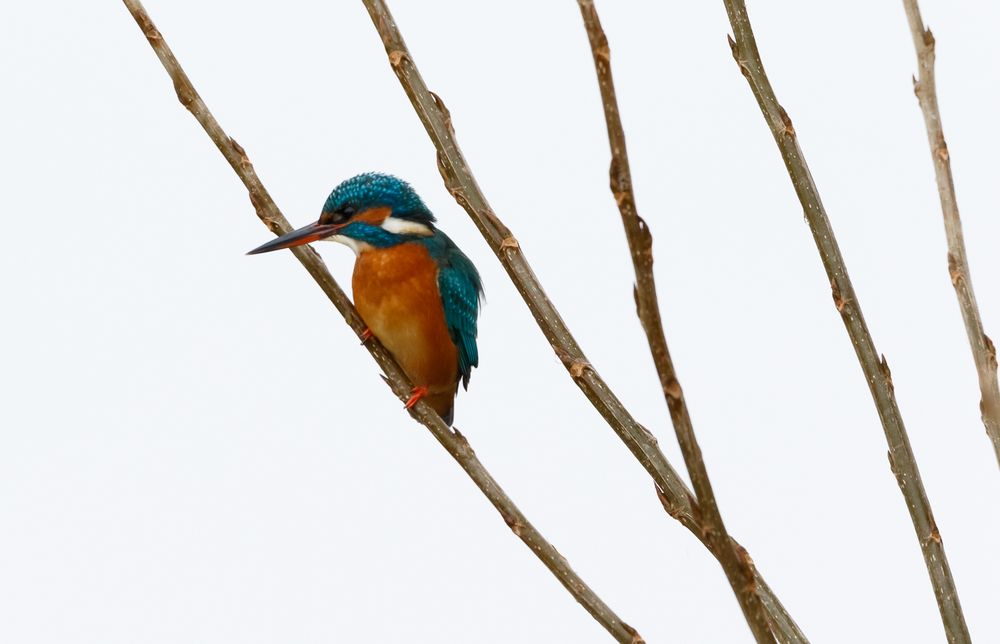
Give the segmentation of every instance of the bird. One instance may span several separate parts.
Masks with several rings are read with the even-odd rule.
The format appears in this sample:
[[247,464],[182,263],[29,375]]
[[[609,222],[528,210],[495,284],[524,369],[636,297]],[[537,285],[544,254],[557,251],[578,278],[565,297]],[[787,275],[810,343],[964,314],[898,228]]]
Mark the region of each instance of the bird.
[[414,385],[404,407],[411,408],[420,400],[425,400],[450,427],[454,420],[454,402],[460,382],[467,391],[472,369],[478,367],[477,324],[484,287],[475,265],[436,224],[437,220],[410,184],[392,175],[370,172],[351,177],[335,187],[326,199],[318,220],[249,251],[248,256],[320,241],[336,241],[351,248],[356,256],[352,279],[353,302],[366,326],[361,339],[366,343],[373,335],[387,348]]

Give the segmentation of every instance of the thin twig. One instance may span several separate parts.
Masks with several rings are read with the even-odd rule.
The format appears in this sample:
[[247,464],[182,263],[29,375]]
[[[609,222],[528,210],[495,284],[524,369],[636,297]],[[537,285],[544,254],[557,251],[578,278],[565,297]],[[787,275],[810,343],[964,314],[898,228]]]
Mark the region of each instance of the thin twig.
[[610,188],[618,207],[625,231],[636,278],[634,293],[638,316],[646,336],[682,454],[700,507],[707,539],[711,542],[755,639],[759,642],[775,641],[757,590],[749,560],[742,557],[731,544],[713,490],[666,340],[659,307],[653,271],[652,236],[647,224],[637,213],[625,136],[620,116],[610,61],[610,48],[593,0],[577,0],[590,44],[599,84],[611,151]]
[[[574,597],[617,641],[634,644],[644,641],[634,629],[622,621],[572,569],[567,561],[535,528],[507,495],[478,459],[466,438],[457,430],[451,430],[426,403],[420,402],[410,410],[411,415],[425,426],[458,463],[498,511],[512,532],[521,539]],[[257,176],[243,148],[225,133],[195,89],[139,0],[123,0],[173,81],[179,100],[199,122],[248,189],[251,200],[261,220],[276,234],[284,234],[292,229]],[[366,327],[350,300],[334,280],[319,255],[309,245],[292,249],[296,257],[313,277],[360,339]],[[392,356],[375,338],[364,343],[386,376],[385,380],[396,396],[404,401],[413,386]]]
[[996,457],[1000,465],[1000,385],[998,381],[996,348],[984,330],[971,279],[951,168],[949,151],[944,137],[937,97],[935,75],[935,40],[931,30],[924,27],[917,0],[903,0],[917,55],[919,76],[913,79],[913,87],[923,114],[934,167],[943,216],[948,249],[948,270],[956,293],[975,362],[981,395],[980,411],[987,434],[992,442]]
[[[437,151],[438,167],[447,189],[470,216],[504,267],[554,351],[577,385],[653,479],[660,499],[666,511],[699,538],[717,558],[721,556],[706,539],[697,501],[663,455],[654,436],[634,419],[589,362],[535,276],[516,238],[495,214],[479,187],[455,139],[451,116],[441,99],[427,88],[384,0],[363,0],[382,41],[392,68],[417,113]],[[780,641],[795,643],[808,641],[755,569],[755,580]]]
[[742,73],[746,78],[777,144],[809,224],[832,289],[834,303],[843,320],[866,378],[884,429],[889,449],[889,462],[909,511],[932,583],[948,639],[952,642],[969,642],[968,632],[944,549],[896,401],[888,363],[877,351],[866,324],[828,217],[798,142],[792,121],[778,102],[763,67],[743,0],[724,0],[735,38],[729,40],[733,55]]

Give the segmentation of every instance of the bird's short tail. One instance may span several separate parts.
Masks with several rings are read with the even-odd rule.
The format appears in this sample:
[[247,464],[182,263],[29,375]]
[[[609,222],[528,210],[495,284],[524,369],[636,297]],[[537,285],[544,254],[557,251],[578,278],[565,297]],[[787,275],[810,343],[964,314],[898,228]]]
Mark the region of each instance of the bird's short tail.
[[454,417],[454,411],[455,391],[450,389],[443,391],[437,390],[427,394],[424,399],[439,415],[448,426],[452,425]]

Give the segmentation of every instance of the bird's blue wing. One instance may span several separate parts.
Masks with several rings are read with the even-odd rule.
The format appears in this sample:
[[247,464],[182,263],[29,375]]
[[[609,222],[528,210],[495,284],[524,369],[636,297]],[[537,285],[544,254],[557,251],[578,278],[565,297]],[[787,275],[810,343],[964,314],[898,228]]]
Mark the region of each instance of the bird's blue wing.
[[482,286],[480,276],[471,261],[441,231],[435,231],[435,243],[431,251],[439,263],[438,285],[443,305],[446,323],[451,337],[457,348],[459,372],[464,386],[467,388],[472,368],[478,366],[477,331],[477,322]]

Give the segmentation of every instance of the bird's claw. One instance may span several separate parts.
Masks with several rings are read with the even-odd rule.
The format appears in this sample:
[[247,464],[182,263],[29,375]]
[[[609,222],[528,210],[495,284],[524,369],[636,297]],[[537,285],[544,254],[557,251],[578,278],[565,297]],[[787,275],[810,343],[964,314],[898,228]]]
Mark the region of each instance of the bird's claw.
[[365,327],[360,336],[361,344],[364,344],[373,337],[375,336],[369,327]]
[[411,390],[411,394],[404,406],[405,409],[411,409],[417,402],[428,394],[428,386],[416,386]]

